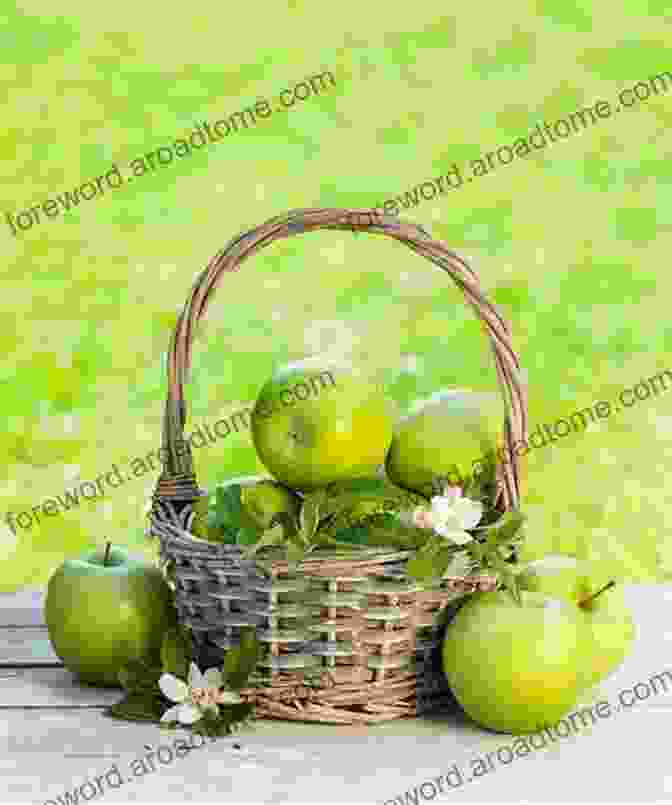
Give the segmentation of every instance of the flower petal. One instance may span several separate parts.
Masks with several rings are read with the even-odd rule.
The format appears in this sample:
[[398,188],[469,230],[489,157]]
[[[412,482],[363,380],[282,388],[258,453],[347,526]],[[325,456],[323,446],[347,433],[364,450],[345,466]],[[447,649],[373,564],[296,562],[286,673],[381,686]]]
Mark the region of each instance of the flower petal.
[[187,724],[192,724],[201,719],[202,717],[202,710],[194,705],[189,703],[184,703],[179,706],[178,716],[180,723]]
[[226,690],[222,690],[219,695],[218,700],[220,704],[235,704],[242,703],[242,700],[239,694],[232,691]]
[[461,487],[456,485],[445,485],[443,495],[451,504],[462,498],[463,492]]
[[158,683],[161,691],[171,701],[180,703],[186,700],[189,694],[188,688],[185,682],[171,674],[165,673],[160,676]]
[[465,532],[460,530],[449,528],[438,527],[435,530],[443,537],[458,545],[465,545],[473,540],[472,536]]
[[463,529],[467,530],[475,527],[482,518],[484,509],[483,505],[479,502],[471,500],[467,498],[462,498],[454,504],[453,510],[460,521]]
[[457,517],[454,511],[450,510],[444,518],[435,524],[435,530],[439,527],[443,529],[460,531],[464,530],[461,518]]
[[399,522],[404,526],[409,527],[413,527],[415,524],[415,512],[409,511],[401,511],[398,515]]
[[435,523],[442,521],[449,515],[452,510],[453,504],[451,500],[444,496],[436,496],[431,499],[431,513]]
[[434,525],[434,520],[431,512],[423,509],[417,509],[414,515],[413,525],[418,528],[425,529],[433,529]]
[[223,683],[223,679],[222,672],[218,668],[212,667],[207,669],[204,676],[205,677],[206,687],[211,688],[220,688]]
[[163,715],[160,720],[162,722],[172,722],[179,721],[179,712],[182,705],[181,704],[177,704],[167,710]]
[[191,688],[202,688],[207,687],[206,680],[196,664],[192,661],[190,665],[188,680],[189,686]]

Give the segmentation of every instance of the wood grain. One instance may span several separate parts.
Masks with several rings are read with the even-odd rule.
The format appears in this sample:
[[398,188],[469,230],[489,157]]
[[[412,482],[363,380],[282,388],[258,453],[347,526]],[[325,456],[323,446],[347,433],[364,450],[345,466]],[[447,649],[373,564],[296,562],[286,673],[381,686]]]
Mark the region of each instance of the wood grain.
[[0,667],[17,665],[30,667],[43,666],[62,666],[61,661],[56,655],[49,639],[46,627],[0,627]]
[[44,625],[43,608],[45,593],[44,589],[28,589],[12,593],[0,593],[0,627],[15,626],[37,626]]
[[68,708],[95,707],[101,709],[119,700],[123,694],[122,689],[110,689],[81,685],[72,674],[63,668],[0,668],[0,709],[35,708]]

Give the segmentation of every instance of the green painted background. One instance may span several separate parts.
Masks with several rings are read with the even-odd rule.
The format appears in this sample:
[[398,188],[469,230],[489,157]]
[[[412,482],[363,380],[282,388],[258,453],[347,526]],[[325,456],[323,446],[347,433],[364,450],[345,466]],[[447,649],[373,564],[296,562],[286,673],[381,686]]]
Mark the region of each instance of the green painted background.
[[[386,3],[199,4],[58,2],[3,3],[0,7],[0,187],[1,321],[0,511],[17,513],[158,447],[165,392],[164,355],[176,317],[198,272],[235,235],[293,207],[373,206],[527,131],[670,68],[671,18],[663,0],[518,2],[502,4]],[[404,213],[472,260],[487,292],[512,322],[529,383],[531,423],[553,421],[672,366],[669,318],[672,187],[672,90],[575,136]],[[226,278],[211,308],[194,360],[189,429],[250,401],[276,362],[337,345],[381,369],[400,405],[442,386],[494,387],[495,375],[484,336],[456,290],[434,266],[387,239],[322,232],[278,243]],[[624,578],[650,579],[672,570],[672,498],[665,474],[672,470],[672,390],[604,421],[596,428],[530,455],[525,501],[530,515],[529,553],[568,550],[585,541]],[[143,543],[144,511],[157,477],[151,472],[98,499],[24,530],[2,529],[0,590],[44,583],[61,558],[107,538],[153,551]],[[3,218],[52,197],[190,132],[196,122],[230,115],[265,97],[276,107],[280,91],[324,70],[332,70],[337,85],[224,140],[14,237]],[[202,484],[257,468],[246,433],[195,453]]]

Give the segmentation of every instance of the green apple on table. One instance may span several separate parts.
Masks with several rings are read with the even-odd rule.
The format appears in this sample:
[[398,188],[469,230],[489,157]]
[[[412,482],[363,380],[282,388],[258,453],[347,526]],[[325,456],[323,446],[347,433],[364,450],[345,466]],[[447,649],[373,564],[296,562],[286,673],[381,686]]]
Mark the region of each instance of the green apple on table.
[[159,568],[141,559],[131,558],[123,548],[108,544],[106,547],[81,557],[66,559],[49,579],[44,607],[45,619],[53,648],[67,669],[75,673],[83,682],[101,686],[119,686],[118,672],[128,661],[141,660],[158,662],[164,633],[177,619],[172,593]]
[[447,629],[442,649],[445,674],[450,687],[462,708],[477,724],[495,731],[516,734],[533,732],[554,724],[571,710],[586,685],[586,677],[590,656],[590,642],[587,623],[576,606],[563,599],[552,598],[541,593],[522,591],[519,604],[507,590],[474,594],[460,609]]
[[636,630],[632,615],[624,600],[623,588],[612,581],[605,565],[596,560],[582,559],[567,555],[553,554],[531,562],[519,577],[521,588],[528,590],[561,597],[576,606],[589,627],[592,641],[592,656],[587,684],[592,685],[601,681],[621,665],[627,656],[636,635]]
[[288,364],[276,370],[260,391],[251,414],[252,437],[258,457],[267,469],[276,479],[292,489],[309,491],[334,482],[374,476],[384,461],[392,439],[394,420],[394,408],[381,386],[352,364],[314,356]]
[[457,484],[473,473],[475,463],[497,449],[503,434],[505,412],[501,396],[496,393],[444,389],[436,392],[425,400],[416,402],[412,411],[402,418],[396,429],[386,462],[386,471],[391,480],[397,484],[426,496],[432,495],[434,477],[443,476]]

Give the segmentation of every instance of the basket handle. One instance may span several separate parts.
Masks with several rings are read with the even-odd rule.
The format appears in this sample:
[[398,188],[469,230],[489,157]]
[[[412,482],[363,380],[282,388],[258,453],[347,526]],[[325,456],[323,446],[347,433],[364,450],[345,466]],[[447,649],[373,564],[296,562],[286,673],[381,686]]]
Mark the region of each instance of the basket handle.
[[504,504],[505,510],[518,507],[520,498],[519,457],[513,446],[527,437],[527,410],[526,389],[520,377],[520,365],[511,343],[510,326],[483,294],[477,277],[464,260],[440,241],[432,239],[421,226],[370,209],[314,209],[292,210],[238,236],[214,256],[194,284],[174,330],[167,359],[168,391],[163,426],[163,469],[154,494],[154,501],[192,502],[202,494],[195,477],[191,447],[183,438],[186,413],[184,386],[188,382],[195,328],[205,314],[213,293],[225,272],[236,271],[242,262],[276,240],[319,229],[367,232],[392,237],[435,264],[451,276],[480,320],[489,338],[495,361],[498,380],[505,404],[505,438],[509,460],[498,463],[499,502]]

